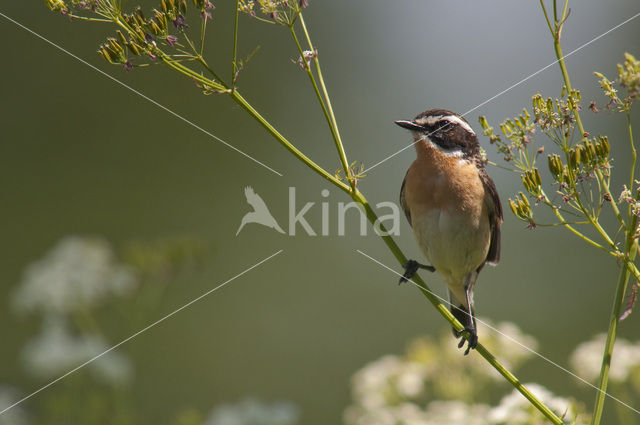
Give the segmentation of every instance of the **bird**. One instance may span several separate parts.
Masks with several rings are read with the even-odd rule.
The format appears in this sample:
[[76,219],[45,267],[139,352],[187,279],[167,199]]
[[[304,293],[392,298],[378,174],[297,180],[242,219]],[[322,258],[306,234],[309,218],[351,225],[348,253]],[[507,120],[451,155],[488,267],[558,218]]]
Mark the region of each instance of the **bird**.
[[253,207],[254,211],[245,214],[237,231],[236,236],[238,235],[246,223],[257,223],[274,229],[280,233],[285,233],[270,212],[267,206],[261,197],[254,191],[252,187],[246,186],[244,191],[247,202]]
[[496,186],[486,171],[477,136],[469,124],[460,114],[444,109],[430,109],[409,120],[397,120],[396,124],[411,131],[417,156],[405,175],[400,192],[400,202],[420,249],[431,265],[426,265],[413,260],[407,261],[401,283],[413,277],[419,268],[439,273],[448,287],[450,311],[463,326],[469,337],[454,328],[454,335],[461,340],[458,347],[462,349],[467,342],[466,355],[478,345],[478,338],[473,299],[476,281],[485,264],[496,265],[500,262],[500,237],[503,212]]

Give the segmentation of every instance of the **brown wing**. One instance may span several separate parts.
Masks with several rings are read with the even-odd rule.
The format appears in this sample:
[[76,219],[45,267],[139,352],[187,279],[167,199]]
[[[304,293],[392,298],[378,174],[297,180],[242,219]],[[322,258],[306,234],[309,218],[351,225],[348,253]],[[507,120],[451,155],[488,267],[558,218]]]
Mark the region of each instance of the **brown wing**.
[[491,229],[491,237],[489,250],[485,262],[486,262],[492,265],[498,265],[500,258],[500,247],[501,243],[500,238],[500,230],[503,219],[503,211],[497,190],[494,183],[486,171],[485,167],[479,167],[479,172],[481,180],[485,189],[485,202],[489,211],[489,217]]
[[408,170],[404,178],[401,186],[400,197],[400,203],[403,210],[408,221],[410,226],[412,226],[410,210],[406,202],[405,195],[405,189],[406,177],[408,173]]

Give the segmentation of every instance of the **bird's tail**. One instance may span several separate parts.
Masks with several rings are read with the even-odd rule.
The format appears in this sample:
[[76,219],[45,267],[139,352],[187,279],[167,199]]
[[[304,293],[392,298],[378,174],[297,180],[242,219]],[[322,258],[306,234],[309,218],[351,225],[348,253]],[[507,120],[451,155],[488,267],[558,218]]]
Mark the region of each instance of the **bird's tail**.
[[[465,329],[477,329],[475,315],[473,310],[473,306],[465,307],[463,303],[458,300],[450,290],[449,293],[450,310],[453,316],[462,324]],[[462,334],[460,332],[453,328],[452,329],[455,337],[459,338]]]

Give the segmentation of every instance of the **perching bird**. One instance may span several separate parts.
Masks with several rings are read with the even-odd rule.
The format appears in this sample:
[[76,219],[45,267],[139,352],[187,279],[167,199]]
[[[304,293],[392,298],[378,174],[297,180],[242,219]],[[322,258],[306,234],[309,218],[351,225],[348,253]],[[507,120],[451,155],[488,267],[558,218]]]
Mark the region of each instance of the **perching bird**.
[[285,233],[271,214],[265,203],[259,195],[255,193],[251,186],[245,188],[245,194],[247,202],[253,207],[254,211],[248,213],[243,217],[239,228],[236,233],[237,236],[246,223],[257,223],[274,229],[281,233]]
[[[473,291],[479,273],[486,264],[497,265],[500,258],[500,229],[503,218],[501,203],[496,189],[483,164],[478,139],[466,120],[458,114],[447,110],[433,109],[420,114],[412,120],[398,120],[396,124],[411,131],[414,138],[417,157],[408,170],[401,187],[400,201],[418,244],[431,266],[422,265],[413,260],[407,261],[405,274],[401,282],[412,277],[420,267],[438,272],[447,284],[452,313],[460,322],[469,334],[466,354],[477,345],[478,339],[473,303]],[[458,347],[463,347],[465,340],[462,333],[454,331],[455,337],[463,337]]]

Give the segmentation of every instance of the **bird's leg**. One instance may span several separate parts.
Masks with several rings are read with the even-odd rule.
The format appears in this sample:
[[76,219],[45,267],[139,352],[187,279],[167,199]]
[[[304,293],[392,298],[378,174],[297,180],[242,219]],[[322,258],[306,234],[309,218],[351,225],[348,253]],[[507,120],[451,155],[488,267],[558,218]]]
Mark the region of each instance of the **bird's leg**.
[[433,266],[425,265],[421,264],[414,260],[408,260],[404,267],[405,267],[405,272],[401,278],[400,277],[399,284],[400,284],[409,280],[414,276],[419,269],[423,269],[427,270],[431,272],[435,272],[435,268]]
[[466,321],[464,330],[469,333],[468,339],[463,336],[457,348],[462,348],[467,341],[468,343],[467,349],[465,351],[464,355],[468,355],[468,354],[471,349],[475,349],[478,343],[478,339],[475,318],[473,314],[472,302],[473,298],[471,285],[467,285],[465,288],[465,292],[468,309],[463,313],[469,316]]

